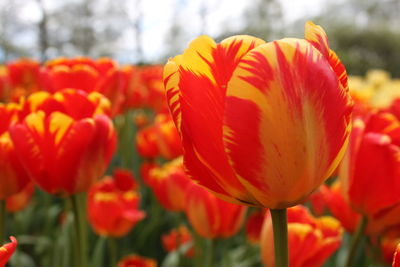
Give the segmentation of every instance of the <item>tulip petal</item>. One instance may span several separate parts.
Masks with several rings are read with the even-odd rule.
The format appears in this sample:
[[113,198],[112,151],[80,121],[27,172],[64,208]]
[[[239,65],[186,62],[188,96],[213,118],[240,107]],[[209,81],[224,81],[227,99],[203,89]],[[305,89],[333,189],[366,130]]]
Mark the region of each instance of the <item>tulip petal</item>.
[[[224,121],[224,137],[225,149],[240,181],[264,206],[272,208],[284,208],[297,203],[323,182],[335,169],[343,155],[347,144],[350,128],[351,101],[325,57],[307,41],[296,39],[285,39],[262,45],[252,50],[241,59],[228,85]],[[276,199],[287,201],[277,203]]]

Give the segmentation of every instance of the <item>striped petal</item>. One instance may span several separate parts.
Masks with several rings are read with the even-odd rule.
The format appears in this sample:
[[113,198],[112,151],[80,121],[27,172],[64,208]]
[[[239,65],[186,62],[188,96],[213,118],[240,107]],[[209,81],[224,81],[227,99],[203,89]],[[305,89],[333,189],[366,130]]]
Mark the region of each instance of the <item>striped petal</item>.
[[264,206],[272,208],[283,208],[296,204],[324,181],[335,169],[343,155],[347,144],[350,128],[351,102],[346,90],[341,84],[327,59],[315,47],[305,40],[293,39],[285,39],[262,45],[252,50],[241,59],[228,85],[223,128],[225,149],[240,181]]
[[[224,151],[222,139],[222,123],[224,108],[224,100],[227,84],[241,57],[249,51],[264,42],[257,38],[246,36],[237,36],[224,40],[218,45],[210,38],[202,36],[192,42],[192,43],[182,56],[178,58],[179,62],[179,94],[179,109],[176,98],[172,103],[177,107],[172,111],[180,110],[180,120],[177,115],[173,114],[176,122],[180,121],[180,128],[185,155],[184,159],[185,165],[189,171],[190,175],[202,185],[208,188],[231,202],[240,202],[250,204],[258,204],[256,200],[246,192],[234,174]],[[167,84],[174,76],[168,76]]]

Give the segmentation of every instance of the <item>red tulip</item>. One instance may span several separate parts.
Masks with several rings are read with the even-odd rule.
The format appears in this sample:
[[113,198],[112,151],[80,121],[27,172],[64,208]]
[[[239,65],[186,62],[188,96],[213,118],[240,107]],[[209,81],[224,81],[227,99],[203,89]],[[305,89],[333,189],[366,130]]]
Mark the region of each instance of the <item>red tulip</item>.
[[42,189],[51,194],[69,195],[80,192],[85,192],[105,171],[115,148],[115,133],[111,120],[104,114],[109,106],[109,102],[98,93],[87,94],[83,91],[69,90],[58,92],[53,95],[45,93],[35,93],[28,99],[27,104],[32,110],[21,123],[14,125],[10,128],[10,134],[19,158],[31,177]]
[[9,259],[13,254],[18,244],[16,239],[14,239],[16,238],[12,236],[10,237],[11,243],[8,243],[0,247],[0,267],[4,267],[6,263],[7,263]]
[[377,233],[386,227],[400,223],[400,219],[398,215],[400,208],[400,182],[398,178],[400,174],[400,164],[399,160],[400,150],[400,123],[391,113],[380,113],[374,112],[362,117],[356,117],[354,120],[354,129],[351,135],[350,147],[341,165],[340,174],[344,195],[354,209],[365,216],[371,221],[378,222],[368,231]]
[[143,157],[148,158],[154,158],[158,157],[159,153],[159,149],[157,141],[158,135],[157,137],[156,127],[153,125],[146,127],[138,131],[135,138],[136,138],[136,145],[138,153]]
[[170,160],[182,155],[183,151],[182,152],[182,147],[179,135],[172,119],[168,114],[161,113],[156,116],[155,120],[155,124],[157,136],[157,142],[160,154],[164,158]]
[[132,178],[128,176],[121,176],[119,173],[119,176],[112,178],[106,178],[93,185],[89,191],[88,198],[88,215],[89,221],[92,227],[97,234],[105,236],[117,237],[121,237],[125,235],[135,226],[137,222],[141,220],[145,217],[145,212],[138,210],[139,204],[139,194],[134,189],[136,185],[132,182]]
[[128,255],[119,261],[117,267],[157,267],[157,262],[153,259],[143,257],[136,255]]
[[9,128],[18,123],[20,109],[19,105],[14,103],[4,104],[0,103],[0,199],[5,199],[20,192],[25,187],[29,181],[29,177],[18,158],[16,150],[10,136]]
[[357,225],[358,225],[361,218],[361,215],[353,210],[350,205],[345,199],[342,192],[340,185],[340,181],[336,180],[330,187],[324,185],[320,187],[320,191],[323,196],[327,206],[330,211],[334,217],[340,221],[342,225],[348,232],[353,233],[356,229]]
[[192,182],[187,176],[184,172],[182,162],[182,158],[179,158],[167,163],[160,167],[156,167],[151,170],[149,174],[148,178],[146,182],[150,186],[161,205],[166,209],[172,211],[184,211],[186,204],[185,194],[188,187]]
[[[288,209],[288,233],[289,261],[292,267],[315,267],[322,266],[327,259],[340,247],[343,230],[339,222],[332,217],[325,216],[318,218],[314,218],[305,207],[299,205]],[[268,214],[264,222],[261,239],[261,251],[263,263],[270,267],[275,267],[274,256],[274,248],[271,216]]]
[[302,201],[331,175],[340,161],[346,148],[351,126],[350,120],[352,104],[348,91],[346,71],[335,53],[329,48],[327,36],[321,27],[308,22],[305,29],[305,39],[288,38],[268,43],[251,36],[235,36],[228,38],[217,44],[210,38],[206,36],[197,37],[182,54],[168,61],[164,69],[164,81],[169,107],[181,137],[184,150],[184,163],[191,177],[223,199],[236,203],[280,209],[296,205]]
[[196,232],[201,236],[205,238],[228,238],[236,234],[240,229],[243,223],[246,210],[244,206],[228,203],[216,197],[211,193],[203,188],[193,183],[186,188],[186,214],[190,223]]
[[394,258],[394,254],[396,253],[396,249],[398,245],[400,242],[400,233],[399,228],[395,228],[386,232],[380,239],[380,246],[382,253],[383,258],[386,263],[390,263],[392,262]]
[[[176,250],[188,243],[193,242],[191,234],[185,226],[182,225],[177,228],[170,231],[168,234],[162,235],[162,243],[164,248],[167,252],[171,252]],[[190,245],[190,249],[188,249],[185,255],[188,257],[193,257],[194,255],[194,250],[192,245]]]
[[246,236],[248,241],[253,244],[258,244],[260,240],[261,232],[265,216],[265,210],[257,210],[253,212],[249,215],[249,216],[246,223]]

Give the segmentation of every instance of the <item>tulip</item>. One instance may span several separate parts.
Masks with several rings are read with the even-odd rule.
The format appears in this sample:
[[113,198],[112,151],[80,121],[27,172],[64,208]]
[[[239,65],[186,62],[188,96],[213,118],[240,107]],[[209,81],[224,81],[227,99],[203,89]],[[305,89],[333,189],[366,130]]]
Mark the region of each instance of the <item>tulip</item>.
[[21,97],[26,96],[41,89],[41,86],[39,82],[40,63],[35,60],[29,59],[20,59],[7,64],[9,79],[11,87],[9,94],[8,100],[18,102]]
[[[177,228],[170,231],[168,234],[162,235],[162,243],[164,248],[167,252],[171,252],[176,250],[180,248],[180,247],[192,242],[192,237],[190,233],[186,227],[182,225]],[[194,253],[194,251],[192,247],[192,245],[190,245],[190,247],[185,254],[188,257],[193,257]]]
[[12,236],[10,236],[11,243],[8,243],[0,247],[0,267],[4,267],[8,261],[9,259],[13,254],[18,244],[16,239]]
[[[288,224],[289,246],[289,255],[291,267],[306,267],[313,266],[315,267],[322,266],[327,259],[340,247],[342,238],[343,230],[339,222],[332,217],[326,216],[314,218],[304,206],[299,205],[288,209]],[[266,266],[271,267],[275,266],[273,247],[274,247],[271,216],[268,213],[264,222],[261,238],[261,253],[263,262]]]
[[10,137],[9,127],[11,127],[18,123],[19,119],[20,106],[14,103],[4,104],[0,103],[0,200],[4,200],[9,197],[18,193],[29,183],[29,177],[17,155],[16,149]]
[[20,211],[24,209],[28,206],[31,201],[34,191],[34,183],[30,182],[19,192],[13,195],[12,195],[6,199],[6,211],[12,213]]
[[116,62],[107,58],[101,58],[97,60],[93,60],[89,58],[80,57],[70,59],[64,58],[58,58],[46,62],[44,69],[41,74],[41,81],[45,89],[50,92],[55,92],[70,88],[82,90],[88,93],[96,91],[107,97],[112,102],[112,114],[118,113],[123,101],[123,92],[124,80]]
[[167,114],[159,113],[155,118],[155,125],[158,138],[157,137],[157,142],[160,154],[164,158],[170,160],[182,155],[182,148],[180,138],[173,121],[171,117]]
[[141,220],[145,217],[145,212],[138,210],[139,204],[139,196],[135,189],[135,185],[131,177],[123,174],[122,176],[120,171],[114,178],[108,177],[94,184],[89,191],[87,204],[88,206],[88,216],[90,224],[96,233],[103,236],[114,237],[121,237],[125,235],[135,226],[137,222]]
[[142,157],[149,158],[154,158],[158,157],[159,153],[159,148],[157,142],[157,138],[158,138],[155,125],[151,125],[151,126],[146,127],[138,131],[135,138],[137,151]]
[[[169,108],[182,140],[185,167],[192,178],[224,200],[245,205],[270,208],[282,238],[274,239],[283,243],[276,247],[277,251],[286,251],[285,209],[300,203],[329,177],[336,168],[345,152],[351,128],[351,118],[352,103],[348,90],[346,70],[336,55],[330,48],[327,36],[321,27],[308,22],[305,27],[305,39],[289,38],[267,43],[257,38],[249,36],[233,36],[217,44],[208,36],[200,36],[192,42],[183,54],[169,60],[164,69],[164,81]],[[288,262],[282,262],[281,266],[287,266]],[[287,256],[281,254],[279,261]]]
[[360,214],[354,211],[344,197],[341,188],[339,179],[337,180],[329,187],[323,184],[320,188],[319,193],[323,199],[323,201],[331,213],[335,218],[339,220],[342,225],[348,232],[353,233],[356,229],[356,228],[359,223],[361,218]]
[[42,92],[32,94],[26,104],[31,110],[22,122],[12,126],[9,132],[19,158],[32,179],[45,191],[51,194],[66,196],[81,192],[86,192],[93,183],[102,175],[111,159],[115,146],[115,132],[111,121],[107,115],[109,103],[104,97],[97,93],[86,94],[85,92],[70,89],[58,92],[52,95]]
[[182,158],[178,158],[170,162],[165,163],[162,167],[156,167],[150,170],[147,182],[151,188],[161,205],[166,209],[172,211],[184,211],[186,204],[185,194],[188,187],[192,182],[187,176],[184,171],[182,163]]
[[352,105],[348,92],[346,71],[333,51],[329,49],[327,38],[322,28],[307,22],[305,32],[306,40],[298,39],[284,39],[268,43],[250,36],[234,36],[224,40],[218,45],[210,37],[202,36],[194,40],[183,54],[169,60],[164,69],[164,79],[169,107],[183,141],[185,165],[191,176],[201,184],[225,199],[238,203],[280,209],[296,205],[327,179],[335,169],[344,153],[351,127],[350,117]]
[[380,248],[382,253],[383,259],[386,263],[390,263],[394,260],[394,255],[396,252],[397,247],[400,242],[400,232],[398,227],[396,228],[390,229],[389,231],[385,232],[383,236],[380,239]]
[[396,250],[393,256],[393,258],[392,267],[400,267],[400,243],[399,243],[396,248]]
[[186,214],[190,223],[194,229],[201,237],[213,239],[218,238],[228,238],[236,234],[242,226],[246,210],[244,206],[228,203],[218,198],[208,191],[201,187],[193,183],[186,188]]
[[157,267],[157,263],[154,259],[143,257],[136,255],[128,255],[119,261],[117,267]]
[[258,244],[260,240],[261,232],[265,216],[265,211],[263,210],[256,210],[251,213],[248,218],[246,224],[246,236],[248,241],[252,244]]

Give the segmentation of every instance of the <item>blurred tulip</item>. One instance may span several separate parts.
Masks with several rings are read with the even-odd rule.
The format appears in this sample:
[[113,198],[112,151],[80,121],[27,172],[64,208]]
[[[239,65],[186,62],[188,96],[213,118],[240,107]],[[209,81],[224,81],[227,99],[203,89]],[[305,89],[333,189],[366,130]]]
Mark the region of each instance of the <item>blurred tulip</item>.
[[352,104],[348,91],[346,70],[336,55],[329,47],[327,36],[321,27],[308,22],[305,27],[305,39],[288,38],[268,43],[251,36],[235,36],[228,38],[217,44],[211,38],[204,36],[199,37],[192,42],[183,54],[169,60],[164,69],[164,80],[169,108],[182,139],[184,151],[184,163],[190,174],[198,183],[212,191],[225,200],[246,205],[260,206],[275,209],[283,209],[300,203],[332,174],[345,152],[351,127],[350,119]]
[[[164,248],[167,252],[171,252],[176,250],[180,248],[182,246],[193,241],[190,233],[186,227],[182,225],[175,229],[172,229],[168,234],[162,235],[162,243]],[[188,257],[192,257],[194,256],[194,252],[193,245],[190,245],[190,247],[185,254]]]
[[[343,230],[339,222],[332,217],[326,216],[317,218],[313,217],[305,207],[299,205],[288,209],[288,229],[289,261],[291,267],[315,267],[322,266],[329,257],[340,247]],[[271,217],[268,212],[263,226],[261,238],[261,251],[263,263],[269,267],[275,267],[274,256],[274,248]]]
[[136,138],[136,145],[138,153],[143,157],[148,158],[154,158],[158,157],[159,153],[158,140],[157,142],[158,135],[157,137],[156,127],[153,125],[146,127],[138,131],[135,138]]
[[0,267],[4,267],[10,258],[13,254],[18,244],[16,239],[12,236],[10,236],[11,243],[8,243],[0,247]]
[[108,111],[109,101],[98,93],[85,94],[85,92],[70,89],[58,92],[52,95],[44,92],[39,92],[31,95],[26,102],[31,110],[22,122],[12,126],[9,131],[17,154],[23,165],[37,185],[50,194],[59,194],[64,196],[87,191],[92,184],[103,175],[110,161],[115,148],[115,133],[111,120],[104,114]]
[[182,162],[182,158],[178,158],[170,162],[166,163],[162,166],[154,168],[149,172],[147,183],[151,188],[157,199],[164,208],[171,211],[184,211],[186,204],[185,194],[188,187],[192,182],[189,178],[184,171]]
[[19,192],[13,195],[12,195],[6,199],[6,208],[7,212],[11,212],[11,213],[20,211],[26,208],[31,201],[34,191],[34,186],[33,182],[30,182]]
[[[340,172],[341,185],[343,189],[344,195],[354,209],[372,221],[379,220],[380,223],[375,225],[381,228],[400,223],[400,219],[398,213],[400,206],[400,181],[398,178],[400,174],[400,125],[398,120],[390,113],[380,113],[374,112],[366,116],[354,118],[354,128],[351,136],[349,149],[341,165]],[[390,211],[394,209],[398,209],[394,214]]]
[[50,92],[55,92],[67,89],[78,89],[90,93],[95,91],[104,95],[112,104],[112,114],[118,113],[121,107],[123,100],[123,93],[124,79],[118,68],[117,63],[111,59],[107,58],[102,58],[95,60],[84,57],[69,58],[58,58],[46,62],[41,78],[43,84],[45,89]]
[[172,119],[169,115],[161,113],[156,116],[155,121],[155,125],[157,134],[157,138],[160,155],[164,158],[170,160],[182,155],[183,152],[180,138],[176,128]]
[[18,123],[20,109],[19,105],[12,103],[6,104],[0,103],[0,201],[18,193],[26,186],[30,179],[21,162],[18,158],[15,147],[10,137],[9,128]]
[[96,233],[103,236],[116,237],[121,237],[125,235],[135,226],[138,221],[142,220],[145,216],[145,212],[138,210],[140,197],[135,190],[135,185],[131,177],[119,174],[113,178],[108,177],[98,182],[89,189],[87,204],[88,202],[88,216],[90,224]]
[[339,180],[337,180],[329,187],[323,184],[320,188],[320,191],[323,196],[327,206],[329,210],[335,218],[339,220],[344,228],[349,232],[352,233],[356,230],[356,228],[360,221],[361,215],[353,210],[345,199],[342,193]]
[[154,259],[142,257],[137,255],[128,255],[119,261],[117,267],[157,267],[157,263]]
[[216,197],[211,193],[205,189],[193,183],[186,188],[186,214],[190,223],[194,229],[201,237],[214,239],[217,238],[228,238],[236,234],[240,229],[244,221],[246,207],[226,202]]
[[396,250],[393,256],[392,267],[400,267],[400,243],[399,243],[396,248]]
[[257,210],[253,212],[249,215],[249,216],[246,223],[246,236],[248,241],[252,244],[258,244],[260,240],[261,232],[265,216],[265,210]]
[[394,228],[385,233],[381,238],[380,242],[380,246],[382,253],[383,258],[386,263],[392,263],[394,256],[397,247],[400,242],[400,232],[399,228]]

